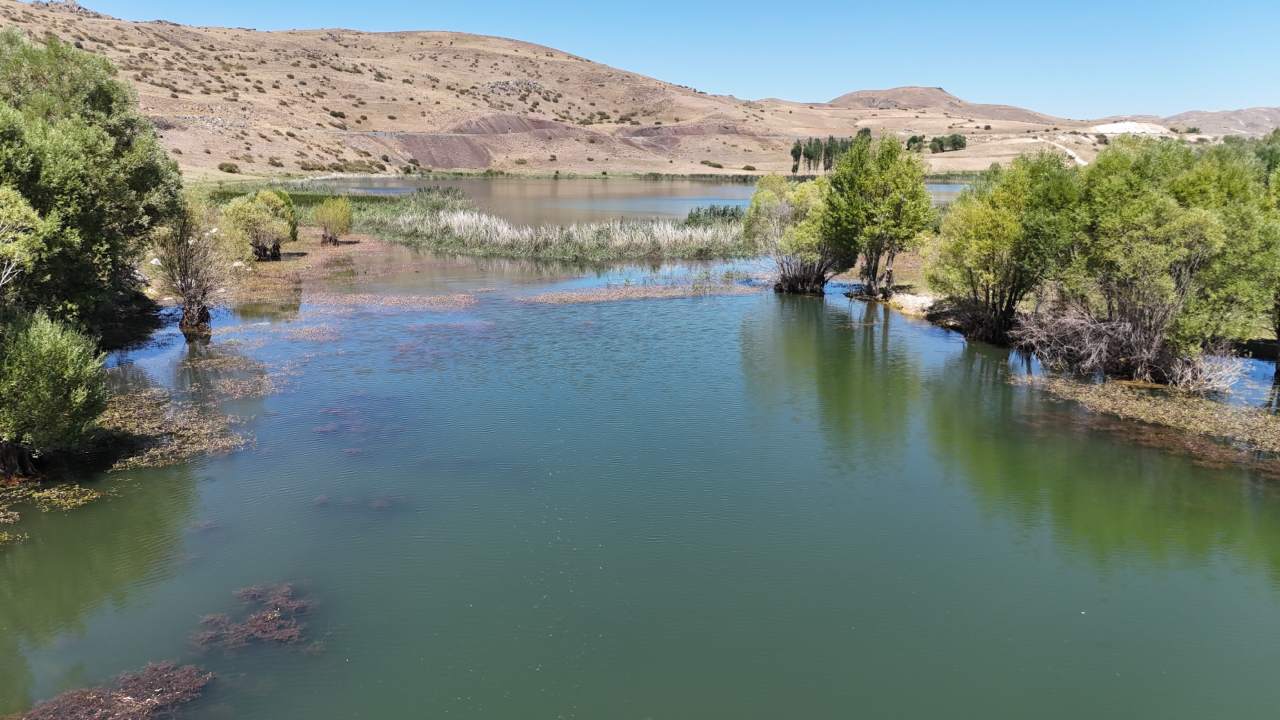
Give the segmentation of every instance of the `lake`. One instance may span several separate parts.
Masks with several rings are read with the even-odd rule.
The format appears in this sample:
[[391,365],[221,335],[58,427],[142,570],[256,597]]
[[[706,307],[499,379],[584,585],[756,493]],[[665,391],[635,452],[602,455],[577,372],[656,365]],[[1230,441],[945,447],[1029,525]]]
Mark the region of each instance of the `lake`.
[[[506,177],[406,178],[367,177],[324,180],[315,184],[346,192],[388,195],[405,194],[424,187],[457,187],[482,209],[518,224],[537,225],[603,221],[619,218],[658,218],[683,219],[695,207],[713,205],[747,206],[754,190],[753,184],[686,179],[645,179],[632,177],[559,179]],[[928,183],[936,203],[950,202],[966,187],[966,183]]]
[[[207,399],[220,381],[245,375],[209,358],[250,358],[278,380],[273,395],[220,403],[255,440],[245,451],[165,468],[111,473],[99,484],[115,495],[73,513],[26,513],[28,542],[0,550],[0,714],[162,659],[195,662],[219,677],[184,718],[937,718],[1268,718],[1280,702],[1280,490],[1256,469],[1196,460],[1155,430],[1099,418],[1007,379],[1026,370],[1015,356],[834,292],[823,299],[749,295],[570,305],[527,303],[535,293],[725,271],[725,265],[624,266],[593,272],[533,263],[434,258],[396,249],[373,272],[302,287],[294,303],[221,312],[211,345],[187,347],[171,326],[146,347],[113,357],[115,382],[126,388],[165,387],[180,398]],[[291,581],[312,602],[304,645],[200,651],[190,642],[203,616],[243,613],[236,589]],[[399,296],[473,294],[469,307],[428,311],[395,303]],[[369,296],[353,305],[332,300],[351,291]]]

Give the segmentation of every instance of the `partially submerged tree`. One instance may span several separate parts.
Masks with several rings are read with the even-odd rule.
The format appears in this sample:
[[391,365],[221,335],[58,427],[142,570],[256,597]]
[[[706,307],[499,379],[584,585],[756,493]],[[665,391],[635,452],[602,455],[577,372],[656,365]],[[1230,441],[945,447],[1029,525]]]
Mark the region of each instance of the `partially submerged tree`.
[[352,206],[350,200],[343,196],[327,198],[317,207],[314,213],[315,222],[319,225],[322,231],[322,244],[329,245],[337,245],[342,235],[349,233],[352,225]]
[[848,152],[842,155],[831,175],[821,227],[824,245],[861,255],[860,277],[866,294],[875,297],[888,297],[893,293],[895,259],[900,252],[910,248],[935,219],[932,200],[925,185],[925,166],[918,155],[906,151],[896,138],[888,137],[875,141],[866,135],[859,135]]
[[15,319],[4,327],[0,340],[0,408],[0,476],[29,476],[35,474],[34,459],[45,452],[76,447],[92,423],[105,408],[106,390],[102,368],[103,358],[92,339],[41,313]]
[[1084,232],[1071,269],[1063,276],[1059,301],[1025,319],[1017,335],[1049,365],[1075,371],[1201,388],[1219,385],[1218,366],[1203,362],[1203,354],[1213,343],[1236,338],[1269,300],[1265,287],[1269,251],[1280,238],[1275,212],[1266,204],[1256,163],[1229,148],[1199,153],[1180,143],[1124,137],[1112,143],[1083,174]]
[[296,218],[292,212],[292,204],[284,199],[283,194],[269,190],[264,190],[234,199],[224,207],[222,214],[222,227],[228,242],[232,244],[232,252],[241,258],[263,260],[279,260],[281,256],[281,246],[296,234]]
[[824,178],[801,183],[791,183],[781,176],[771,175],[761,179],[748,209],[743,229],[749,239],[768,250],[775,260],[780,275],[774,289],[779,293],[822,294],[831,277],[849,268],[857,257],[852,248],[829,244],[821,230],[829,186]]
[[163,289],[181,299],[183,313],[178,327],[188,340],[209,335],[211,331],[211,319],[210,308],[215,299],[215,294],[225,278],[216,227],[209,221],[210,212],[205,204],[197,198],[188,198],[185,209],[170,226],[157,233],[154,247],[158,261],[159,276]]
[[1058,276],[1080,238],[1081,228],[1079,176],[1063,156],[1051,152],[1017,158],[1007,168],[993,167],[949,208],[931,257],[927,275],[931,286],[945,296],[947,307],[970,337],[1005,344],[1022,304],[1030,294],[1039,291],[1048,280]]

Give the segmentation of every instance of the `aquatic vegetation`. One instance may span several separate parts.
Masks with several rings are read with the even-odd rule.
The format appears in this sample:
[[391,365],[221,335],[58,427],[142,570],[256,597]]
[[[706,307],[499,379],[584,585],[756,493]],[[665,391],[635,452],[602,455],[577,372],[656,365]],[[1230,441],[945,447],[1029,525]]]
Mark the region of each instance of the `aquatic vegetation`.
[[61,484],[34,491],[31,496],[38,507],[45,511],[67,511],[82,507],[99,499],[106,494],[101,491],[72,484]]
[[178,708],[199,698],[205,689],[214,678],[214,674],[192,665],[178,666],[172,663],[156,663],[147,665],[141,672],[122,674],[112,687],[101,687],[69,691],[36,706],[22,716],[20,720],[149,720],[153,718],[171,717]]
[[1040,388],[1059,398],[1077,402],[1091,411],[1176,429],[1189,434],[1226,440],[1256,452],[1280,454],[1280,417],[1259,409],[1233,406],[1202,396],[1185,393],[1138,389],[1134,386],[1116,382],[1098,383],[1081,382],[1057,377],[1021,376],[1012,381]]
[[166,466],[199,456],[231,453],[247,444],[246,438],[232,431],[229,418],[208,408],[189,403],[173,401],[165,390],[147,389],[113,395],[99,421],[101,432],[97,444],[118,457],[112,469],[123,469]]
[[310,601],[298,596],[292,585],[282,584],[275,586],[251,586],[237,590],[234,597],[249,606],[250,611],[243,621],[237,623],[225,614],[208,615],[201,620],[202,629],[193,636],[193,641],[198,647],[209,649],[234,650],[254,643],[297,644],[304,640],[305,624],[298,619],[310,610]]
[[758,251],[754,244],[746,240],[739,224],[730,222],[694,223],[664,220],[619,220],[558,226],[536,226],[518,225],[477,210],[457,198],[437,199],[431,192],[419,192],[399,202],[363,207],[356,224],[363,232],[387,236],[409,244],[441,251],[470,255],[596,262],[627,259],[703,259],[753,256]]

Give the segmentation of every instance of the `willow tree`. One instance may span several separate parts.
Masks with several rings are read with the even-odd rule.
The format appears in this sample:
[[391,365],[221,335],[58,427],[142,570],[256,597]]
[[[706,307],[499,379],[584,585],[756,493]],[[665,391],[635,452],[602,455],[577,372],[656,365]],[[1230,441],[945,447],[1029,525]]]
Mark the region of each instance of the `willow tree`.
[[1006,342],[1024,300],[1058,277],[1080,239],[1082,228],[1079,175],[1062,154],[1044,152],[1016,158],[1006,169],[995,165],[950,206],[932,250],[928,271],[929,284],[943,296],[968,337],[998,343]]
[[821,230],[826,245],[854,249],[862,255],[859,274],[866,295],[887,298],[892,294],[894,281],[893,268],[897,255],[913,246],[922,233],[934,223],[935,213],[925,182],[925,164],[916,154],[905,151],[896,138],[889,137],[873,140],[867,135],[859,135],[847,152],[842,155],[830,177],[830,191],[827,195]]
[[856,248],[830,243],[822,232],[823,220],[829,186],[825,178],[792,184],[780,175],[764,177],[758,184],[744,220],[747,237],[769,250],[776,263],[778,274],[775,291],[783,293],[808,294],[821,294],[832,277],[850,267],[856,258]]
[[28,309],[44,308],[52,317],[80,322],[93,330],[118,320],[123,296],[137,292],[136,266],[152,232],[173,217],[181,206],[179,171],[160,145],[150,121],[141,114],[134,95],[109,61],[54,39],[32,44],[17,30],[0,31],[0,184],[16,191],[47,225],[39,237],[41,248],[30,256],[28,268],[10,286],[14,302]]

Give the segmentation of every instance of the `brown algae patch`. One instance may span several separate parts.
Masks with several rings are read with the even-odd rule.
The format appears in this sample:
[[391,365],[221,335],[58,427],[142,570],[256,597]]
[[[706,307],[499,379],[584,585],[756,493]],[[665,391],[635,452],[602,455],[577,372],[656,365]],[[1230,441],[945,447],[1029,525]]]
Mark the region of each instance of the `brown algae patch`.
[[235,650],[256,643],[268,643],[292,645],[305,641],[305,624],[299,619],[310,610],[310,601],[299,596],[292,585],[286,583],[270,587],[252,586],[237,591],[234,596],[250,608],[246,617],[238,623],[225,614],[208,615],[201,620],[201,629],[192,638],[194,644],[203,649]]
[[111,469],[128,469],[163,466],[182,462],[198,456],[225,454],[242,448],[247,442],[246,438],[232,431],[230,418],[205,407],[183,402],[173,401],[165,390],[147,389],[113,395],[99,421],[103,436],[100,442],[107,451],[120,455]]
[[1060,399],[1075,401],[1090,411],[1176,430],[1193,435],[1227,441],[1246,450],[1280,456],[1280,417],[1260,409],[1227,405],[1209,398],[1195,395],[1153,390],[1143,391],[1125,383],[1110,382],[1098,384],[1081,382],[1062,378],[1019,376],[1010,381],[1039,388]]
[[99,687],[68,691],[38,705],[20,716],[20,720],[144,720],[173,717],[178,708],[199,698],[208,684],[214,679],[214,674],[194,666],[178,666],[172,663],[152,663],[139,672],[122,674],[112,687]]
[[713,296],[746,295],[760,293],[758,288],[735,284],[709,284],[663,285],[630,284],[609,286],[587,290],[552,292],[521,298],[521,302],[554,305],[597,303],[638,300],[661,299]]

